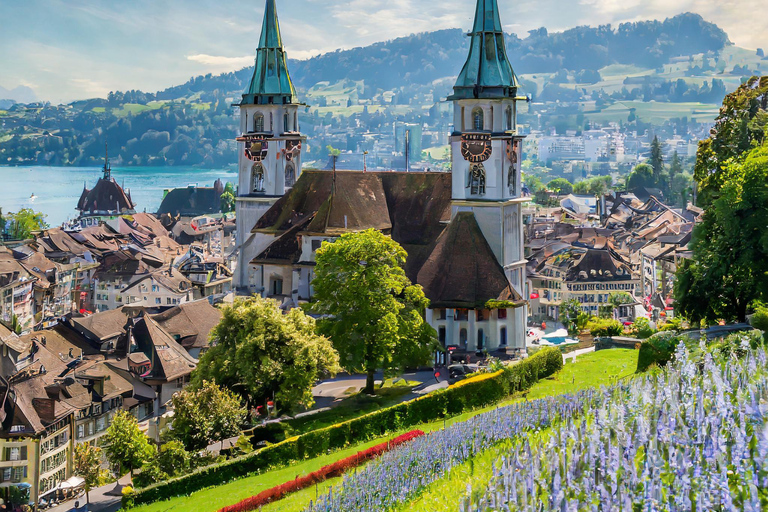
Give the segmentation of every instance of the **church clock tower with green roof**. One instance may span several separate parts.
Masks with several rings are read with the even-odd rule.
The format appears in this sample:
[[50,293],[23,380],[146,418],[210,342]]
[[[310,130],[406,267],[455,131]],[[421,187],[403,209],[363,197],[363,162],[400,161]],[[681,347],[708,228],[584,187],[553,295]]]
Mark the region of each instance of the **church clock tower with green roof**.
[[302,147],[306,140],[299,130],[298,116],[299,102],[287,68],[287,59],[280,32],[275,0],[267,0],[259,44],[257,48],[253,75],[238,104],[234,104],[240,108],[240,135],[237,139],[239,156],[238,194],[236,200],[236,212],[238,255],[238,286],[248,286],[248,264],[258,251],[250,239],[251,229],[267,210],[294,185],[301,172]]
[[[518,102],[528,100],[518,95],[519,83],[507,56],[504,36],[496,0],[477,0],[474,26],[468,35],[471,39],[468,57],[456,81],[453,94],[448,98],[454,104],[454,130],[451,136],[452,156],[452,212],[454,216],[459,212],[472,212],[510,283],[521,296],[525,297],[525,263],[523,245],[522,205],[529,199],[521,197],[521,168],[523,136],[519,133],[516,119]],[[519,325],[525,325],[525,308],[517,308]]]

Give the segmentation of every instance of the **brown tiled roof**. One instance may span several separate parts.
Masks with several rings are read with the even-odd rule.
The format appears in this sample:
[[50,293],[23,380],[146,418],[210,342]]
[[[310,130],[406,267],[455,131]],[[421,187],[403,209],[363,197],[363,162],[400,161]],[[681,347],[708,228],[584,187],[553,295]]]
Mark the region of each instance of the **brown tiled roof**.
[[511,286],[484,236],[472,212],[459,212],[450,223],[446,231],[441,234],[433,251],[419,272],[417,282],[422,285],[432,307],[473,308],[483,308],[489,299],[506,300],[522,304],[522,298]]
[[113,178],[109,179],[100,178],[94,188],[82,194],[76,209],[86,214],[97,211],[117,211],[126,213],[134,209],[135,205]]
[[23,354],[29,350],[31,346],[31,341],[22,339],[14,332],[9,329],[4,323],[0,323],[0,342],[19,354]]
[[134,214],[131,216],[134,222],[151,234],[156,237],[167,237],[169,233],[158,219],[154,215],[146,213],[140,212]]
[[566,279],[569,281],[597,281],[620,280],[628,280],[632,279],[632,273],[629,267],[616,252],[609,249],[594,249],[588,248],[578,257],[572,262],[567,271]]
[[196,365],[197,361],[189,355],[185,349],[179,344],[149,316],[145,315],[136,321],[133,331],[133,335],[139,347],[152,361],[151,378],[156,378],[171,381],[192,372]]
[[77,318],[72,317],[71,322],[77,331],[83,333],[86,337],[95,336],[95,341],[104,341],[121,335],[129,317],[131,316],[125,306],[123,307],[93,314],[89,316]]
[[222,315],[221,311],[206,300],[199,300],[174,307],[164,312],[150,317],[155,321],[167,332],[173,336],[178,336],[180,344],[186,349],[207,347],[210,333],[219,322]]
[[294,226],[279,236],[263,251],[250,262],[252,264],[267,263],[290,264],[298,263],[302,254],[302,249],[300,235],[315,217],[311,215],[306,217]]

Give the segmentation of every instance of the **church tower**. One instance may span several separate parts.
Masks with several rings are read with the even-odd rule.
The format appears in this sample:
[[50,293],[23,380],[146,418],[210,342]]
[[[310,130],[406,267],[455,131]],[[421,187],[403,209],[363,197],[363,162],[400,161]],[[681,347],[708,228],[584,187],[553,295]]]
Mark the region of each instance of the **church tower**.
[[[478,0],[473,29],[468,35],[471,39],[468,58],[459,75],[452,95],[448,98],[454,104],[454,130],[451,137],[452,155],[452,213],[472,212],[510,283],[521,296],[525,297],[525,264],[523,246],[522,206],[528,199],[521,197],[521,164],[523,136],[519,134],[517,124],[517,102],[527,100],[518,96],[518,81],[507,56],[503,31],[499,15],[497,0]],[[519,308],[520,325],[525,325],[525,308]]]
[[298,115],[299,103],[288,71],[286,53],[283,46],[275,4],[275,0],[267,0],[261,34],[256,54],[253,75],[238,104],[240,111],[240,131],[242,135],[238,137],[239,167],[238,190],[236,201],[238,260],[238,284],[244,284],[249,261],[256,256],[256,249],[250,245],[250,231],[263,214],[295,183],[301,172],[301,151],[306,139],[299,131]]

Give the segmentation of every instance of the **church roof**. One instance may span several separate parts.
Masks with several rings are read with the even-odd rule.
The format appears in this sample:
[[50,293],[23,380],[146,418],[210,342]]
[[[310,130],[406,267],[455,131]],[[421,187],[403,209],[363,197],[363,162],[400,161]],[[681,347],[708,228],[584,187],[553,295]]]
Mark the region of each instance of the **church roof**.
[[130,197],[116,181],[112,178],[100,178],[94,188],[90,190],[84,189],[78,202],[77,208],[81,213],[86,215],[104,211],[123,213],[133,213],[135,206]]
[[500,20],[497,0],[477,0],[477,4],[474,24],[472,32],[468,34],[471,38],[469,54],[454,86],[454,93],[449,99],[453,100],[460,99],[514,97],[517,91],[518,81],[507,56],[505,42],[505,37]]
[[438,239],[435,248],[419,272],[417,282],[423,286],[425,294],[430,300],[432,307],[467,308],[484,308],[488,300],[502,300],[522,304],[523,299],[512,287],[483,234],[472,212],[459,212]]
[[[254,71],[248,86],[244,92],[240,105],[271,103],[293,103],[296,98],[296,93],[288,71],[286,54],[283,47],[275,3],[275,0],[267,0],[259,45],[256,54]],[[268,98],[272,98],[271,102]]]

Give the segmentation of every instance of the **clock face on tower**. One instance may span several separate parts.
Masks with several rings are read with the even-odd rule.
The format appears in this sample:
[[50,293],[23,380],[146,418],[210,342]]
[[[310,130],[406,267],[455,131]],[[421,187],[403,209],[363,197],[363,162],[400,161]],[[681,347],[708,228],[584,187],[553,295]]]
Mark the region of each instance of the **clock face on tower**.
[[474,163],[480,163],[489,159],[492,153],[491,135],[483,133],[471,133],[469,134],[463,134],[461,140],[461,153],[465,160]]

